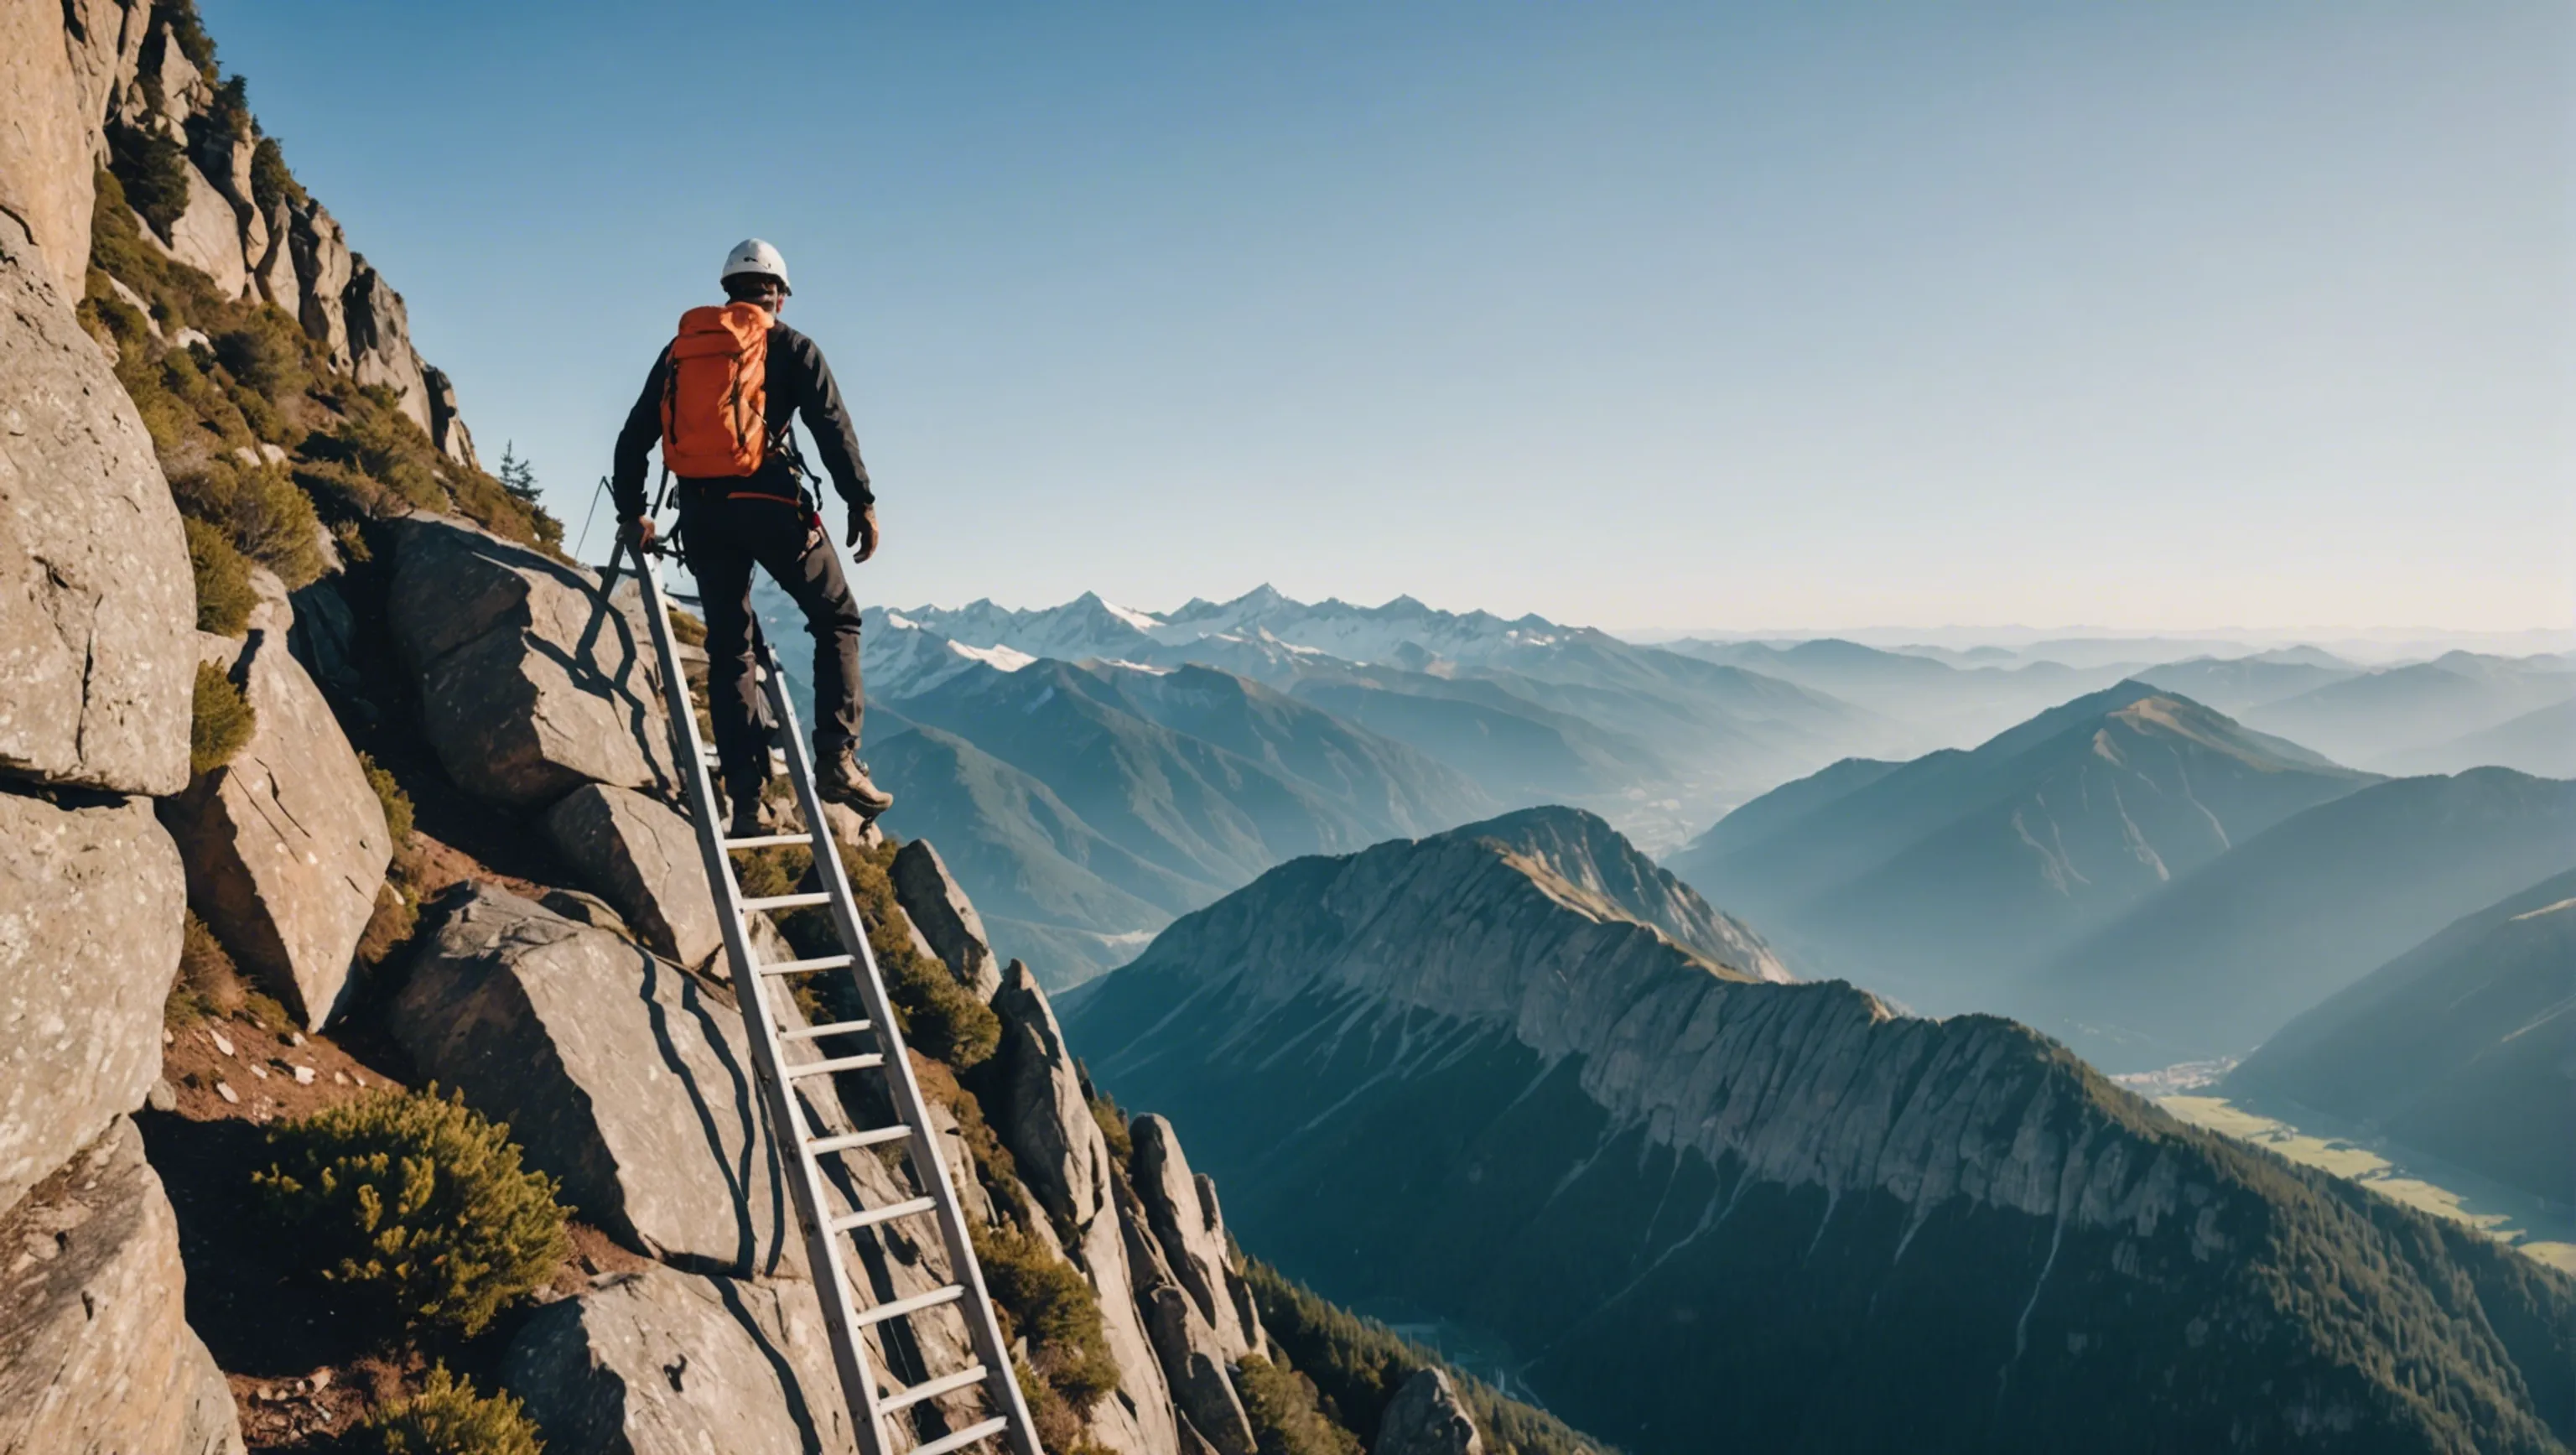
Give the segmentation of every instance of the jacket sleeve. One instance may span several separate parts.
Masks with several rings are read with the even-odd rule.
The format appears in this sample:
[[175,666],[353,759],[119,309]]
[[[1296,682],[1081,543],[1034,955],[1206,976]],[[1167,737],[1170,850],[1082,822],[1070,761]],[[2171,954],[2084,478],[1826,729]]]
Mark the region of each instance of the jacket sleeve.
[[873,506],[872,488],[853,425],[836,382],[818,346],[809,338],[797,333],[789,345],[802,377],[798,413],[814,440],[823,465],[840,496],[855,510]]
[[646,383],[618,436],[613,453],[612,498],[621,522],[642,516],[646,510],[645,483],[649,453],[661,436],[660,405],[670,365],[669,351],[666,346],[648,373]]

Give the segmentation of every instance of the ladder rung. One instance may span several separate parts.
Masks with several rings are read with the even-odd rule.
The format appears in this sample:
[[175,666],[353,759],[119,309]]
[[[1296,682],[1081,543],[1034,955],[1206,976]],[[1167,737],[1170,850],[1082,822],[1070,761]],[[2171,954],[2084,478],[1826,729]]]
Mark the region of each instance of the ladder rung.
[[979,1362],[963,1371],[909,1387],[882,1400],[879,1405],[880,1415],[895,1413],[927,1400],[974,1385],[986,1377],[987,1371]]
[[855,963],[854,956],[842,954],[807,959],[778,962],[757,966],[759,974],[773,976],[806,973],[847,967]]
[[804,1144],[809,1155],[817,1155],[878,1145],[903,1139],[911,1135],[912,1129],[907,1125],[899,1125],[810,1140]]
[[739,838],[728,838],[723,841],[725,849],[738,850],[790,846],[811,846],[812,835],[804,833],[783,833]]
[[909,1201],[861,1211],[831,1220],[830,1226],[833,1232],[843,1232],[872,1226],[895,1219],[933,1210],[938,1205],[932,1197],[922,1197]]
[[782,1031],[778,1038],[783,1042],[809,1041],[836,1035],[863,1032],[872,1028],[872,1021],[858,1020],[849,1022],[820,1025]]
[[963,1286],[951,1284],[922,1294],[873,1307],[857,1315],[855,1322],[861,1328],[869,1327],[893,1318],[956,1301],[966,1292]]
[[915,1447],[911,1455],[944,1455],[1003,1431],[1008,1427],[1009,1421],[1006,1417],[996,1417],[935,1441]]
[[878,1052],[799,1064],[785,1068],[785,1075],[792,1080],[845,1071],[867,1069],[883,1065],[885,1057]]
[[827,891],[806,892],[742,900],[740,912],[747,913],[825,905],[831,902],[832,895]]

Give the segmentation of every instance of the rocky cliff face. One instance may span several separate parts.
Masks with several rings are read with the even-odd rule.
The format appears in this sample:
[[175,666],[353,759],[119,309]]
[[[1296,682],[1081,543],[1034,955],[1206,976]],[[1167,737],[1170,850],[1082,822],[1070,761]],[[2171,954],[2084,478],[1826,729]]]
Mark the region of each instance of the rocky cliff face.
[[392,389],[402,409],[458,464],[476,464],[470,436],[456,412],[452,387],[412,347],[403,300],[351,246],[331,213],[261,160],[262,140],[237,87],[215,74],[213,50],[190,7],[142,0],[69,0],[60,7],[13,3],[0,18],[0,60],[12,123],[0,129],[0,210],[17,219],[39,247],[56,293],[75,300],[82,292],[97,171],[120,153],[150,156],[168,196],[144,229],[153,245],[208,276],[225,297],[265,299],[299,320],[343,373]]
[[2576,1285],[2470,1235],[2172,1123],[2028,1029],[1991,1017],[1915,1020],[1842,983],[1769,985],[1677,942],[1626,896],[1578,892],[1608,830],[1566,811],[1542,811],[1425,840],[1288,865],[1173,927],[1136,964],[1072,998],[1067,1033],[1122,1102],[1167,1112],[1224,1185],[1243,1237],[1335,1297],[1392,1299],[1499,1333],[1555,1408],[1639,1450],[1698,1449],[1709,1439],[1798,1448],[2561,1448],[2569,1433],[2566,1324]]
[[184,1317],[184,1280],[167,1198],[122,1114],[140,1107],[157,1071],[160,1006],[179,961],[184,890],[179,854],[148,801],[188,782],[194,599],[181,521],[134,405],[72,312],[86,254],[87,178],[105,97],[128,47],[80,6],[12,5],[0,12],[0,66],[7,125],[0,125],[0,1046],[0,1223],[12,1260],[0,1287],[0,1449],[94,1452],[143,1448],[211,1452],[241,1449],[229,1391]]

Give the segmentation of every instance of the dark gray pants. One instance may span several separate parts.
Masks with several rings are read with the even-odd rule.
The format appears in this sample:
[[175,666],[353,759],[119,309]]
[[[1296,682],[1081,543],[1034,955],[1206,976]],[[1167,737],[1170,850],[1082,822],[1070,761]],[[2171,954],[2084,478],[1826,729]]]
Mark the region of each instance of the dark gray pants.
[[772,725],[754,676],[751,588],[754,566],[768,573],[801,608],[814,641],[815,749],[819,763],[860,736],[863,708],[860,661],[861,623],[828,532],[810,524],[804,508],[779,500],[714,498],[682,503],[681,528],[687,561],[699,585],[708,632],[705,646],[710,662],[709,703],[723,778],[730,795],[755,790],[768,776],[767,738]]

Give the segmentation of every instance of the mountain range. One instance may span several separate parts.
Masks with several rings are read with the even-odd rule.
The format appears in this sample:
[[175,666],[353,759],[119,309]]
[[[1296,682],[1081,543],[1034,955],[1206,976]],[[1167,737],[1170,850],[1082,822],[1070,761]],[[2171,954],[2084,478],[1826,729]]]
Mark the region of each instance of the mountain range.
[[2373,781],[2293,744],[2251,731],[2187,698],[2126,681],[2048,710],[1970,750],[1943,750],[1897,766],[1853,760],[1748,803],[1669,861],[1695,887],[1785,939],[1795,960],[1943,1010],[1988,1006],[2013,976],[2282,819]]
[[2570,870],[2459,919],[2434,936],[2330,997],[2274,1034],[2227,1078],[2223,1088],[2233,1097],[2281,1098],[2563,1205],[2576,1193],[2576,925],[2576,870]]
[[2540,779],[2499,767],[2454,775],[2388,780],[2284,820],[2178,882],[2043,966],[1998,1004],[2065,1038],[2096,1063],[2119,1072],[2243,1053],[2298,1014],[2452,921],[2576,865],[2576,782]]
[[[1124,962],[1175,914],[1205,903],[1287,858],[1433,832],[1514,806],[1563,801],[1594,807],[1650,841],[1671,844],[1733,802],[1855,750],[1881,750],[1905,738],[1895,721],[1794,682],[1543,620],[1435,610],[1405,597],[1379,607],[1297,602],[1265,587],[1223,604],[1197,600],[1161,616],[1116,606],[1090,594],[1051,609],[1014,611],[983,600],[960,608],[869,609],[863,637],[871,767],[899,798],[889,826],[951,845],[962,881],[987,906],[997,943],[1064,985]],[[763,582],[757,600],[770,633],[785,641],[801,636],[785,598]],[[791,682],[805,675],[790,651]]]
[[1132,964],[1060,1001],[1068,1043],[1120,1105],[1166,1113],[1225,1189],[1231,1225],[1319,1291],[1471,1330],[1556,1411],[1642,1455],[1720,1448],[1820,1450],[2559,1450],[2576,1429],[2576,1283],[2475,1234],[2168,1118],[2029,1029],[1986,1015],[1917,1020],[1844,983],[1772,983],[1744,933],[1591,814],[1546,808],[1347,855],[1300,858],[1171,926]]

